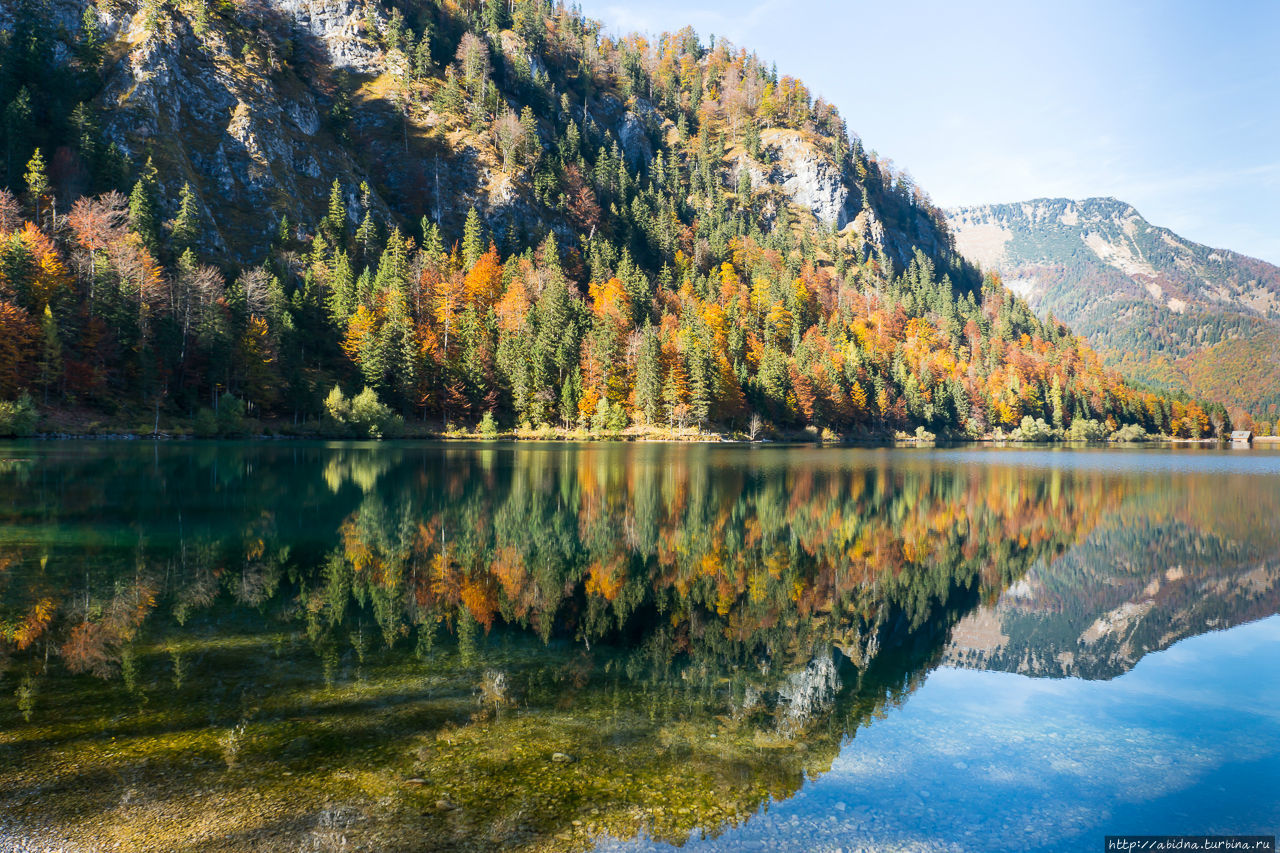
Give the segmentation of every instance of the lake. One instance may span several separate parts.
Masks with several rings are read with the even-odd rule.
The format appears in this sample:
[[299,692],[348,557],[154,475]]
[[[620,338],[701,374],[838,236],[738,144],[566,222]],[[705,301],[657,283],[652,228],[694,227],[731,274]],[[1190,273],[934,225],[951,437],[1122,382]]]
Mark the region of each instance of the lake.
[[1280,818],[1280,452],[1260,450],[914,448],[882,449],[672,444],[27,442],[0,444],[0,850],[100,850],[941,851],[1102,850],[1104,834],[1275,834]]

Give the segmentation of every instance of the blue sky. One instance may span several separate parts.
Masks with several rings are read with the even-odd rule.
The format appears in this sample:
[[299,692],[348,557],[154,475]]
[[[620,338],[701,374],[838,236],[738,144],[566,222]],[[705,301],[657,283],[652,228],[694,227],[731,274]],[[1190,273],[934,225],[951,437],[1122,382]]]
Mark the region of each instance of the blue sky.
[[754,51],[835,104],[867,146],[906,170],[942,206],[1051,197],[1115,196],[1134,205],[1151,223],[1165,226],[1191,239],[1280,263],[1280,2],[992,2],[922,2],[834,3],[811,0],[762,0],[622,3],[617,0],[581,0],[584,11],[618,33],[636,30],[652,34],[692,24],[705,39],[711,33]]

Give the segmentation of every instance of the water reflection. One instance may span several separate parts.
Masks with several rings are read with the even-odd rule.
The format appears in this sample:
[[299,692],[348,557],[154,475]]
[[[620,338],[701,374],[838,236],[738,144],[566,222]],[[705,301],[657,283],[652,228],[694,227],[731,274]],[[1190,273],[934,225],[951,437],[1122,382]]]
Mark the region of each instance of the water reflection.
[[683,841],[730,830],[830,769],[843,743],[903,702],[940,663],[1052,676],[1113,677],[1180,638],[1280,611],[1280,544],[1273,524],[1280,502],[1273,458],[1257,456],[1224,476],[1197,457],[1101,454],[908,453],[660,446],[328,446],[293,444],[172,446],[6,445],[0,470],[0,686],[0,809],[3,831],[129,849],[275,849],[283,845],[316,849],[588,849],[599,836]]

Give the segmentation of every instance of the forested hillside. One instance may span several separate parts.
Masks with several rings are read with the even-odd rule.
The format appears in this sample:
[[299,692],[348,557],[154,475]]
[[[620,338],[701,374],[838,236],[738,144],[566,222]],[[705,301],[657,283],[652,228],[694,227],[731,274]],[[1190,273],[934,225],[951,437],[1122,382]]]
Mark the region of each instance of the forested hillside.
[[1251,414],[1259,427],[1268,430],[1280,412],[1280,269],[1257,259],[1191,242],[1167,229],[1151,225],[1132,206],[1113,199],[1041,199],[1028,202],[957,209],[947,214],[960,249],[970,259],[997,273],[1041,315],[1061,318],[1098,348],[1107,362],[1129,376],[1162,388],[1179,389],[1235,407],[1238,419]]
[[1226,427],[1226,410],[1135,391],[1062,325],[1036,319],[1026,304],[957,256],[942,215],[910,180],[861,146],[835,108],[733,44],[702,44],[693,32],[615,39],[577,12],[538,1],[469,3],[242,2],[0,3],[3,191],[0,195],[0,400],[27,393],[52,410],[74,407],[237,429],[240,406],[269,423],[376,431],[390,427],[383,403],[407,421],[553,425],[608,430],[637,426],[817,427],[848,435],[918,428],[973,436],[1043,418],[1030,432],[1096,437],[1126,425],[1191,437]]

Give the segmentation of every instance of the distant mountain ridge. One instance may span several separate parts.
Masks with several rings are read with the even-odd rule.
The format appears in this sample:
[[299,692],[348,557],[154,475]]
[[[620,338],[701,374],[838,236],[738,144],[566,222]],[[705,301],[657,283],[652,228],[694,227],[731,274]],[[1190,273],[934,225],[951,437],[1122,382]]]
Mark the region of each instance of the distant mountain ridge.
[[945,213],[960,253],[985,268],[999,273],[1010,290],[1025,298],[1040,316],[1051,314],[1090,340],[1111,363],[1132,377],[1162,387],[1187,390],[1273,421],[1280,401],[1280,365],[1274,355],[1280,351],[1280,267],[1227,250],[1207,247],[1147,221],[1133,206],[1113,198],[1053,199],[953,208]]

